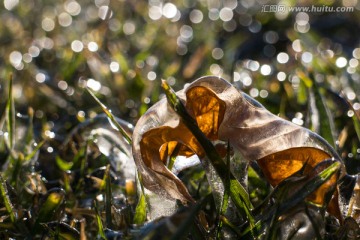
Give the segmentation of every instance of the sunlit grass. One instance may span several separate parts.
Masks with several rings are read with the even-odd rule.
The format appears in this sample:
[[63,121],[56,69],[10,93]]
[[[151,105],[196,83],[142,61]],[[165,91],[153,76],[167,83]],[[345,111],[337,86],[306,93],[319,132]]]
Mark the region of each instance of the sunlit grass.
[[[360,168],[360,46],[357,31],[359,19],[359,1],[307,3],[317,6],[354,7],[353,11],[333,13],[285,12],[263,12],[264,4],[228,0],[221,4],[216,1],[99,1],[73,0],[57,2],[5,0],[0,10],[0,193],[0,239],[22,239],[26,237],[67,239],[124,238],[173,239],[190,236],[194,239],[232,237],[265,238],[270,239],[281,230],[286,217],[295,219],[299,212],[312,216],[325,209],[305,203],[306,190],[313,190],[339,169],[336,164],[315,174],[305,189],[297,189],[296,195],[286,198],[283,187],[272,188],[255,162],[248,167],[247,186],[230,174],[228,159],[220,157],[208,138],[202,139],[210,159],[221,176],[220,182],[225,185],[224,197],[221,203],[214,200],[212,186],[204,169],[199,165],[182,171],[178,175],[195,201],[187,206],[179,202],[159,199],[175,212],[154,220],[151,203],[157,197],[145,189],[132,161],[131,137],[133,126],[142,115],[167,93],[161,87],[161,79],[165,79],[169,88],[179,90],[200,76],[209,75],[220,76],[261,103],[274,114],[316,132],[329,142],[344,163],[348,174],[359,177]],[[339,185],[345,189],[342,193],[349,202],[344,203],[348,210],[343,223],[327,215],[316,223],[325,224],[325,237],[342,239],[352,231],[358,231],[359,215],[359,196],[353,181],[344,181]],[[294,177],[286,188],[296,189],[305,180]],[[226,213],[234,210],[237,215],[233,218]],[[196,124],[190,127],[199,133]],[[298,4],[293,1],[284,1],[288,4]],[[172,95],[173,102],[176,106],[176,96]],[[233,149],[227,148],[228,157]],[[169,161],[169,169],[173,167],[173,162]]]

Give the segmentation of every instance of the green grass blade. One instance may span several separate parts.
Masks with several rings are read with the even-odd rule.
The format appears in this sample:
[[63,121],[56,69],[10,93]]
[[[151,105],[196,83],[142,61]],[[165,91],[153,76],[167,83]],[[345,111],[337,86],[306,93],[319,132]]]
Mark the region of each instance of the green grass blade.
[[26,161],[28,161],[34,157],[37,152],[38,152],[45,142],[46,141],[41,141],[40,143],[36,145],[36,146],[33,150],[33,151],[26,155],[24,159]]
[[13,166],[10,180],[10,184],[17,189],[18,189],[18,185],[19,175],[21,171],[22,165],[22,164],[24,161],[24,156],[21,152],[15,160],[13,157],[12,161],[13,159]]
[[137,175],[137,179],[139,183],[141,192],[140,191],[140,196],[135,211],[133,222],[135,224],[141,225],[142,224],[146,221],[147,213],[147,203],[144,188],[142,181],[142,177],[139,172]]
[[[182,119],[185,125],[186,125],[196,138],[205,151],[206,154],[211,163],[222,180],[225,185],[228,174],[227,167],[222,158],[218,155],[217,151],[214,146],[209,139],[206,138],[206,137],[196,124],[195,120],[191,117],[182,103],[178,98],[172,88],[163,80],[162,86],[166,94],[169,103],[174,110]],[[248,193],[233,175],[230,171],[229,173],[230,183],[230,196],[238,210],[248,219],[251,226],[253,225],[254,221],[251,211],[253,207],[250,201]]]
[[335,162],[327,168],[305,183],[305,184],[300,190],[295,193],[297,194],[292,194],[291,197],[281,203],[278,210],[279,210],[279,214],[282,214],[302,201],[307,197],[313,192],[330,179],[331,176],[339,172],[341,168],[341,163],[339,162]]
[[[254,228],[259,229],[263,229],[259,232],[263,232],[265,228],[269,225],[269,222],[273,221],[275,215],[279,216],[285,213],[298,204],[304,201],[306,197],[307,197],[316,190],[322,185],[326,182],[335,174],[339,173],[341,166],[341,162],[335,162],[327,168],[322,171],[313,177],[307,180],[305,184],[299,189],[295,192],[292,193],[290,197],[287,197],[288,192],[293,189],[292,184],[296,184],[296,182],[286,181],[279,184],[270,195],[272,196],[276,196],[276,204],[274,204],[269,208],[263,211],[260,216],[259,214]],[[242,232],[242,238],[248,239],[252,239],[251,225]]]
[[33,144],[34,136],[34,124],[33,126],[34,110],[32,108],[28,108],[28,115],[29,119],[28,123],[27,130],[25,137],[25,142],[27,146],[31,146],[32,142]]
[[55,159],[57,166],[63,171],[67,171],[71,169],[73,167],[74,163],[75,162],[68,162],[64,160],[58,155],[57,155]]
[[323,93],[323,89],[321,88],[315,83],[313,86],[315,101],[316,108],[318,109],[319,115],[319,122],[320,126],[319,133],[331,146],[335,147],[335,130],[334,121],[331,113],[328,107],[327,106],[325,97]]
[[41,224],[50,222],[54,217],[55,214],[63,202],[65,198],[65,191],[62,189],[56,189],[56,190],[50,193],[49,194],[46,199],[44,203],[41,207],[38,214],[32,233],[36,234],[40,233],[43,229],[42,225]]
[[127,133],[116,120],[114,116],[108,108],[101,102],[89,88],[87,88],[87,90],[89,93],[100,106],[104,112],[110,120],[113,126],[119,131],[129,144],[133,143],[131,138]]
[[[220,221],[224,224],[222,225],[226,225],[228,227],[235,233],[240,237],[241,236],[241,232],[239,230],[238,226],[236,226],[228,219],[224,216],[222,215],[220,215]],[[218,238],[219,240],[219,235]]]
[[13,82],[12,77],[11,75],[9,79],[8,94],[8,99],[6,105],[6,127],[8,135],[8,146],[10,150],[12,150],[14,146],[15,142],[15,112],[13,96],[12,92]]
[[356,116],[358,115],[354,115],[352,118],[355,130],[356,133],[359,140],[360,142],[360,119]]
[[6,183],[2,177],[1,172],[0,175],[0,187],[1,197],[4,204],[7,212],[9,215],[10,219],[12,223],[15,223],[16,219],[15,212],[14,214],[14,209],[11,202],[9,197],[7,188]]
[[141,192],[138,203],[135,210],[135,214],[134,216],[133,223],[139,225],[143,224],[146,220],[146,209],[147,207],[145,195],[142,193]]
[[98,236],[99,236],[103,239],[107,239],[106,235],[105,234],[103,224],[100,216],[99,213],[97,205],[97,203],[98,202],[94,201],[94,206],[96,214],[96,219],[98,227]]

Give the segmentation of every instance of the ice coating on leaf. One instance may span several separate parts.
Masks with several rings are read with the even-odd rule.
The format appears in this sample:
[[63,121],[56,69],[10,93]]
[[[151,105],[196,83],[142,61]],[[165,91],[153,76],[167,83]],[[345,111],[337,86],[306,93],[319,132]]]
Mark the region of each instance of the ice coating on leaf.
[[[206,137],[212,140],[229,141],[233,149],[238,152],[248,161],[260,160],[260,165],[267,170],[277,165],[276,160],[270,161],[276,153],[291,149],[308,147],[311,151],[302,153],[311,155],[311,166],[329,157],[340,159],[337,154],[326,141],[316,134],[302,127],[285,120],[271,113],[255,100],[240,91],[222,78],[207,75],[189,84],[182,90],[176,93],[178,97],[184,104],[187,110],[191,114]],[[172,155],[189,157],[196,153],[201,160],[206,156],[204,151],[193,135],[182,122],[178,115],[169,105],[165,98],[150,108],[140,119],[136,125],[133,136],[133,153],[135,161],[143,178],[145,187],[155,192],[184,201],[191,201],[191,198],[182,182],[166,167],[167,159]],[[299,164],[288,168],[288,176],[299,170],[308,160],[301,154],[293,155],[301,159],[288,159],[294,162],[298,160]],[[286,177],[278,178],[270,173],[267,177],[271,184],[276,185]],[[315,153],[311,153],[313,148]]]
[[[131,147],[116,129],[111,125],[109,120],[105,114],[98,114],[95,118],[86,120],[77,126],[69,135],[67,139],[64,143],[62,149],[63,152],[68,149],[70,144],[74,141],[79,141],[79,139],[84,142],[90,139],[95,143],[101,153],[105,155],[108,158],[111,165],[115,171],[122,174],[127,179],[135,180],[136,167],[131,152]],[[133,126],[129,123],[116,117],[116,120],[125,130],[129,135],[133,130]]]

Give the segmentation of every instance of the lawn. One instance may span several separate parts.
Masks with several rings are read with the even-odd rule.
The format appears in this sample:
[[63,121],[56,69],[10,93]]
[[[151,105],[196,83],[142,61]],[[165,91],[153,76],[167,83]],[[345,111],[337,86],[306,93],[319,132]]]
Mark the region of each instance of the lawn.
[[70,0],[57,2],[34,0],[3,0],[0,10],[0,239],[359,239],[360,233],[360,2],[356,0],[332,1],[295,1],[177,0],[169,2],[159,0],[139,1],[123,0]]

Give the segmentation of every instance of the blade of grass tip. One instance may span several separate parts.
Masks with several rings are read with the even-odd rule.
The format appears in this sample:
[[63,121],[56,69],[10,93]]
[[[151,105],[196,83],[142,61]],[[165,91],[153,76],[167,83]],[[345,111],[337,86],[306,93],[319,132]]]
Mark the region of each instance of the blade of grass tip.
[[14,214],[14,209],[12,205],[9,197],[7,188],[6,183],[3,178],[0,172],[0,187],[1,197],[4,204],[7,212],[9,215],[10,219],[12,223],[15,223],[16,219],[15,212]]
[[96,214],[96,218],[98,227],[98,235],[103,239],[107,239],[105,234],[104,229],[101,218],[99,214],[97,205],[97,201],[95,199],[94,204],[94,206]]
[[108,108],[101,102],[89,88],[86,88],[89,93],[100,106],[104,112],[110,120],[113,126],[119,131],[129,144],[132,144],[132,140],[131,138],[121,126],[116,120],[114,116]]
[[65,198],[65,192],[63,189],[59,188],[58,189],[54,189],[47,197],[44,203],[39,211],[35,224],[32,230],[33,235],[34,234],[38,234],[43,230],[42,223],[47,223],[53,219],[56,212],[59,208],[60,206],[63,202]]
[[45,142],[44,140],[42,141],[38,144],[36,146],[33,150],[32,152],[27,155],[26,155],[24,160],[27,161],[28,161],[34,157],[37,152],[38,152]]
[[162,87],[166,94],[168,101],[170,105],[174,110],[182,119],[185,125],[186,125],[196,138],[205,151],[206,154],[211,163],[222,180],[223,183],[226,183],[227,174],[229,173],[230,181],[230,196],[239,211],[247,217],[251,226],[253,226],[254,220],[250,210],[254,208],[253,207],[250,201],[248,193],[246,191],[233,175],[231,172],[227,171],[227,167],[220,156],[218,155],[217,151],[214,146],[209,139],[206,138],[206,137],[197,125],[194,119],[190,116],[185,107],[177,96],[173,89],[163,79],[162,83]]
[[27,130],[25,138],[25,142],[27,146],[31,146],[32,143],[34,138],[34,130],[33,123],[34,111],[30,106],[28,109],[28,116],[29,120],[28,123]]
[[333,174],[339,173],[339,172],[341,168],[341,163],[339,162],[335,162],[327,168],[322,171],[305,183],[304,186],[289,198],[280,204],[278,210],[279,214],[283,214],[284,213],[302,201],[307,197],[313,192],[330,179]]
[[[220,218],[219,216],[221,222],[228,227],[235,233],[238,235],[239,238],[241,236],[241,232],[238,230],[238,226],[236,226],[228,220],[225,216],[221,215],[220,214]],[[219,240],[219,236],[217,236],[218,238]]]
[[63,171],[67,171],[71,169],[73,167],[74,163],[72,162],[68,162],[64,160],[63,160],[58,154],[55,158],[56,165]]
[[142,192],[140,195],[140,197],[138,203],[135,210],[135,214],[134,216],[133,223],[139,225],[143,224],[146,220],[146,201],[145,196]]
[[12,91],[13,83],[12,75],[10,75],[8,85],[9,83],[8,90],[8,99],[6,105],[6,123],[8,138],[8,143],[10,151],[12,151],[15,143],[15,113],[13,97]]
[[135,213],[133,221],[134,224],[138,224],[139,225],[143,224],[146,220],[147,215],[146,213],[147,207],[146,198],[144,192],[141,175],[138,172],[138,176],[137,178],[140,183],[141,192],[140,195],[137,206],[136,205]]

